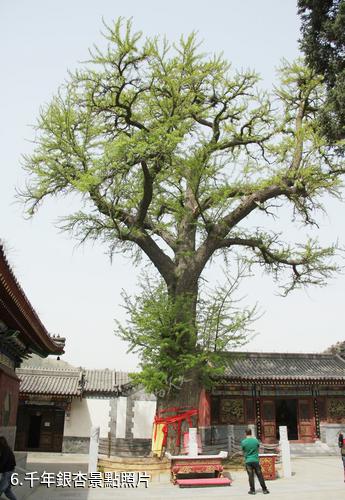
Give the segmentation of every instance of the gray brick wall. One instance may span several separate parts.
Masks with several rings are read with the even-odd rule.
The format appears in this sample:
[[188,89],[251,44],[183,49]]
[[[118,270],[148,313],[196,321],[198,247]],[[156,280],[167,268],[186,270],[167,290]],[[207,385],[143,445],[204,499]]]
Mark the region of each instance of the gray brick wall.
[[126,422],[126,439],[133,439],[133,428],[134,408],[134,401],[135,401],[132,395],[127,397],[127,401]]
[[109,428],[110,431],[114,436],[116,432],[116,426],[117,406],[117,398],[115,398],[110,400],[110,409]]
[[85,437],[86,438],[80,437],[73,437],[65,436],[63,439],[62,452],[65,453],[74,453],[85,454],[89,453],[89,445],[90,439]]

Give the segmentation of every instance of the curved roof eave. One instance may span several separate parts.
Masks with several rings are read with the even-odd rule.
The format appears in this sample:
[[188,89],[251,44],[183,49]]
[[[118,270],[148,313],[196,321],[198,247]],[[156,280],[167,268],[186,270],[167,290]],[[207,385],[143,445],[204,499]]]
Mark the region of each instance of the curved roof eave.
[[19,283],[15,276],[11,267],[6,257],[3,246],[0,242],[0,308],[5,315],[4,321],[8,327],[18,330],[22,341],[24,342],[30,352],[34,352],[44,357],[50,354],[63,354],[65,339],[61,337],[51,337],[37,314]]

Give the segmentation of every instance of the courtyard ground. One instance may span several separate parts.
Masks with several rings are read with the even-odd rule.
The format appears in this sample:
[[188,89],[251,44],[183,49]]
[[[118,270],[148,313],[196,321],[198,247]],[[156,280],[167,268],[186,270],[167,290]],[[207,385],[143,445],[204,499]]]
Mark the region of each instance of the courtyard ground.
[[[88,489],[53,487],[48,488],[41,484],[32,490],[27,484],[21,487],[17,486],[14,490],[19,500],[77,500],[108,500],[112,499],[165,500],[172,499],[227,500],[233,498],[239,499],[249,498],[247,477],[245,471],[233,471],[232,476],[233,482],[231,487],[181,489],[170,484],[156,483],[148,486],[148,488],[140,487],[136,489],[123,488],[119,489],[109,488],[92,488]],[[266,482],[271,493],[269,498],[281,500],[340,500],[345,498],[345,487],[342,464],[340,457],[322,457],[318,458],[301,458],[293,460],[292,466],[293,472],[293,477],[289,479],[280,479]],[[27,470],[40,474],[44,471],[56,473],[60,471],[83,472],[87,471],[86,457],[76,456],[47,455],[44,462],[39,456],[29,454]],[[257,498],[263,498],[261,490],[258,486],[257,493]]]

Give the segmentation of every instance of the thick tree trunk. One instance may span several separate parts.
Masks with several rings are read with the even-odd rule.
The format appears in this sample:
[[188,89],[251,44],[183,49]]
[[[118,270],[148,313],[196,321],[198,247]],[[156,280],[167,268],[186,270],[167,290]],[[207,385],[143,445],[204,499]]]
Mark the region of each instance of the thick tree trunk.
[[[190,370],[190,371],[181,376],[180,385],[176,384],[164,394],[161,393],[157,400],[157,409],[159,413],[170,408],[178,408],[181,412],[185,409],[198,409],[201,388],[199,374],[197,370]],[[174,455],[179,454],[183,445],[183,434],[189,430],[189,422],[184,420],[179,431],[171,425],[168,426],[168,438],[166,447],[166,451],[168,451]],[[197,427],[198,421],[198,416],[196,415],[191,417],[193,427]],[[170,416],[177,413],[175,412],[165,414]]]
[[175,316],[172,321],[171,328],[171,334],[172,338],[175,338],[175,350],[176,354],[184,354],[196,352],[195,351],[197,339],[196,320],[196,312],[198,293],[198,286],[197,281],[190,283],[184,283],[178,280],[176,287],[169,290],[169,295],[174,307]]
[[[188,354],[195,355],[197,347],[196,313],[198,294],[198,282],[201,270],[196,267],[195,258],[195,237],[196,231],[195,227],[191,222],[193,207],[190,207],[189,217],[182,221],[179,230],[179,248],[174,262],[175,266],[174,279],[168,285],[169,296],[174,306],[174,316],[169,334],[170,346],[165,353],[175,361]],[[200,367],[184,369],[181,363],[181,372],[174,376],[171,384],[169,383],[166,391],[162,391],[158,397],[157,405],[158,413],[170,408],[179,409],[168,413],[170,415],[183,412],[184,408],[198,410],[201,387],[200,380]],[[168,437],[166,450],[173,454],[178,454],[183,446],[183,433],[188,432],[190,425],[197,428],[198,416],[194,415],[189,422],[184,419],[179,430],[172,425],[168,425]],[[186,203],[190,205],[189,197]]]

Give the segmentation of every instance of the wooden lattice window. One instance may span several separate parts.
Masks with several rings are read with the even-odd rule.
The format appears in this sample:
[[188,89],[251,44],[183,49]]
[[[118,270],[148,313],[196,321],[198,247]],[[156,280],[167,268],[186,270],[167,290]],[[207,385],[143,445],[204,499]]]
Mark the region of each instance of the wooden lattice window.
[[319,419],[321,421],[326,421],[327,419],[327,409],[326,402],[324,398],[318,398],[317,400]]
[[328,416],[330,420],[337,421],[345,421],[345,399],[343,398],[332,398],[328,400]]
[[250,423],[254,421],[255,421],[255,410],[254,403],[253,399],[249,399],[249,398],[245,400],[246,419],[246,423]]

